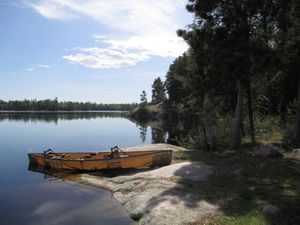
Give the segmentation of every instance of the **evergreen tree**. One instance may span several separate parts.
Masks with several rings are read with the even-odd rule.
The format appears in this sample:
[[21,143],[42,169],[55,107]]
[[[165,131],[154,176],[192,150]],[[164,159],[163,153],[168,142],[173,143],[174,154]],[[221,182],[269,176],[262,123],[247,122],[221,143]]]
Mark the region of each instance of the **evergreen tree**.
[[264,59],[264,57],[256,58],[257,52],[261,51],[267,44],[262,37],[265,35],[264,29],[265,21],[269,19],[264,13],[270,8],[267,0],[253,1],[249,0],[241,1],[236,1],[232,0],[224,1],[219,0],[213,1],[190,0],[187,9],[195,15],[195,23],[191,25],[191,29],[187,31],[178,31],[179,35],[183,37],[190,45],[191,51],[196,60],[198,67],[197,75],[203,80],[203,84],[206,83],[205,87],[216,93],[218,92],[220,86],[229,90],[236,92],[235,123],[233,129],[232,148],[236,150],[241,142],[241,133],[243,109],[243,101],[247,92],[248,98],[249,120],[251,124],[252,132],[252,138],[254,141],[254,133],[251,92],[251,84],[253,72],[256,68]]
[[283,63],[286,70],[286,83],[289,85],[286,89],[288,96],[296,96],[296,119],[295,140],[295,144],[299,146],[300,144],[300,63],[299,65],[300,59],[300,2],[297,0],[282,1],[286,6],[286,10],[283,17],[286,33],[283,48]]
[[155,79],[152,85],[152,103],[156,104],[164,101],[166,97],[165,94],[165,88],[163,83],[160,77],[159,77]]
[[143,90],[140,96],[140,104],[142,105],[146,105],[147,103],[147,95],[145,91],[146,90]]
[[[168,71],[166,75],[166,80],[165,84],[166,90],[168,94],[168,101],[171,106],[175,108],[180,105],[188,104],[189,94],[196,92],[191,90],[195,88],[195,83],[192,78],[192,74],[194,71],[191,54],[187,52],[180,56],[176,59],[174,61],[170,66]],[[200,83],[198,81],[196,85]],[[196,90],[202,90],[200,88]]]
[[14,101],[9,101],[7,102],[0,100],[0,110],[4,110],[25,111],[60,111],[58,110],[65,111],[70,111],[74,110],[78,111],[97,110],[123,110],[127,111],[137,107],[138,104],[134,103],[128,104],[101,104],[86,102],[87,103],[79,102],[70,102],[72,101],[64,102],[58,102],[57,97],[53,100],[49,99],[43,100],[35,100],[37,99],[32,100]]

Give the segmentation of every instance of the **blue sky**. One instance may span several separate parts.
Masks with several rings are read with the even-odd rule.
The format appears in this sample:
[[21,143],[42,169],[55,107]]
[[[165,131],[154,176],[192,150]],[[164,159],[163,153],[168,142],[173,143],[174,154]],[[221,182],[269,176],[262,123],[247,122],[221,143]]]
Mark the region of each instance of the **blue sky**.
[[149,99],[151,95],[151,85],[154,79],[159,76],[164,79],[170,63],[187,49],[187,45],[181,39],[176,36],[176,30],[192,22],[192,17],[185,9],[186,0],[115,0],[111,1],[103,0],[22,0],[18,1],[10,0],[0,0],[0,99],[7,100],[58,98],[59,100],[86,101],[109,103],[139,102],[139,96],[142,90],[146,90]]

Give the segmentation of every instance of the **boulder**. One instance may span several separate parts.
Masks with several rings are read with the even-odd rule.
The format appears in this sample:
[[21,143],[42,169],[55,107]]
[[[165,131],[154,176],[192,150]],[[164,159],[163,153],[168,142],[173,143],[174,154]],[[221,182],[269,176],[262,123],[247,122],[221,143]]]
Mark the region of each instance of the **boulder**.
[[263,207],[263,213],[268,214],[274,214],[280,211],[281,210],[277,207],[271,204],[269,204]]
[[300,158],[300,149],[294,149],[292,153],[292,157],[296,158]]
[[279,148],[276,147],[271,145],[266,144],[262,144],[260,145],[259,154],[264,157],[269,157],[276,158],[281,157],[283,156],[279,149]]

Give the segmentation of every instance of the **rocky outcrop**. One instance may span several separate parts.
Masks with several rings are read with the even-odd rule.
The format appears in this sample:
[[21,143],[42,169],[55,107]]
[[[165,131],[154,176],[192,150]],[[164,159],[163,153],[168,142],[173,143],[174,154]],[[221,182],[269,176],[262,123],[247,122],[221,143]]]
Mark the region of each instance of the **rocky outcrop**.
[[135,120],[139,121],[152,120],[156,120],[160,118],[162,118],[163,112],[163,103],[160,103],[156,104],[151,104],[141,105],[129,112],[127,116],[128,117]]
[[269,204],[263,207],[263,213],[268,214],[275,214],[281,210],[277,207],[271,204]]
[[300,149],[293,149],[293,150],[284,154],[284,157],[287,158],[293,159],[300,160]]
[[131,147],[121,148],[123,151],[141,151],[146,150],[144,151],[159,150],[169,150],[169,149],[173,151],[173,152],[182,151],[191,151],[185,148],[173,145],[163,143],[159,143],[157,144],[148,144],[135,146]]
[[82,175],[81,180],[86,183],[106,189],[111,191],[114,198],[124,205],[131,217],[140,224],[153,224],[157,225],[162,224],[181,224],[194,222],[218,212],[218,207],[208,202],[199,194],[200,190],[193,190],[187,191],[187,185],[196,182],[205,181],[213,172],[213,168],[205,164],[198,162],[183,162],[149,171],[141,172],[129,175],[110,178],[103,178],[87,175]]
[[300,149],[294,149],[291,155],[292,155],[292,157],[300,159]]
[[271,145],[265,144],[261,144],[259,150],[259,154],[263,157],[269,157],[276,158],[281,157],[283,156],[279,149],[279,148],[276,147]]

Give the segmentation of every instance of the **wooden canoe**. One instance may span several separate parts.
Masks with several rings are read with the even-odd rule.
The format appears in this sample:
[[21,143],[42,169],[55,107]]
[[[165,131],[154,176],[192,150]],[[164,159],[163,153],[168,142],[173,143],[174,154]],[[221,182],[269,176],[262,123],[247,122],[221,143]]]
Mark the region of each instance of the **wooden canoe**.
[[109,169],[120,169],[139,168],[161,166],[170,165],[172,158],[172,150],[163,150],[141,151],[125,151],[127,152],[119,151],[117,152],[112,150],[111,152],[89,152],[67,153],[54,153],[53,151],[41,153],[28,153],[30,164],[36,164],[54,169],[73,170],[82,170],[87,171]]

